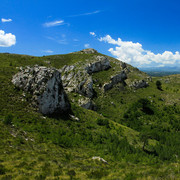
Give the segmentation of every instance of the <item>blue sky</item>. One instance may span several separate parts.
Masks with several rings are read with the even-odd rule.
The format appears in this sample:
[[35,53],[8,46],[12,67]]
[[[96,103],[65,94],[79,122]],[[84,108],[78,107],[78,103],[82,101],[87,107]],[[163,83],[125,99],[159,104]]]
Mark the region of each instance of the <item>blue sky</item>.
[[86,1],[78,0],[74,1],[70,0],[62,1],[55,0],[50,1],[34,0],[29,1],[21,0],[8,0],[0,2],[0,52],[5,52],[34,55],[38,56],[54,54],[63,54],[83,49],[87,47],[95,48],[100,52],[117,58],[138,67],[162,66],[180,66],[180,10],[180,1],[176,0],[109,0],[96,0]]

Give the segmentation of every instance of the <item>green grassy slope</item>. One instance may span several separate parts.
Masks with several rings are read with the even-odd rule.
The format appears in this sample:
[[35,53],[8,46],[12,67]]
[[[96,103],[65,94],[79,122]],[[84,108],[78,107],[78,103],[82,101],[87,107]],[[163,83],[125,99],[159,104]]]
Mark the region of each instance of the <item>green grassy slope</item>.
[[[73,114],[80,119],[77,121],[67,116],[63,116],[55,118],[45,117],[35,111],[31,105],[31,96],[27,93],[15,89],[11,81],[12,77],[19,69],[15,67],[37,65],[50,66],[58,68],[78,62],[82,62],[86,59],[92,58],[95,55],[89,54],[78,54],[57,55],[41,57],[36,57],[23,55],[7,54],[0,54],[0,136],[0,179],[68,179],[72,178],[77,179],[157,179],[179,179],[179,158],[180,154],[179,139],[180,121],[179,87],[180,75],[176,75],[165,77],[155,78],[150,82],[150,86],[144,89],[134,90],[127,87],[122,89],[118,86],[103,94],[97,85],[108,81],[110,76],[117,72],[119,67],[115,62],[118,61],[111,57],[111,62],[112,68],[106,71],[93,74],[93,78],[97,80],[94,87],[97,92],[97,96],[94,100],[98,108],[96,112],[84,109],[71,101]],[[128,81],[145,78],[147,75],[130,66],[129,67],[131,71]],[[106,160],[108,164],[98,161],[92,160],[92,156],[100,156]],[[163,91],[158,90],[155,84],[157,80],[161,80]],[[70,99],[74,94],[69,94]]]

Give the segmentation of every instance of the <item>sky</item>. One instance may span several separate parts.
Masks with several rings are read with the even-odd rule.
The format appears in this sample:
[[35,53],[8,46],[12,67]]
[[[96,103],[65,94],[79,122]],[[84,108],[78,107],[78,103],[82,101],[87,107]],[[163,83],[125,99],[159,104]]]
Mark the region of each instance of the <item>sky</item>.
[[53,0],[49,1],[39,0],[33,0],[29,1],[21,0],[2,0],[0,3],[0,53],[7,52],[12,53],[33,55],[37,56],[57,54],[64,54],[81,50],[85,48],[94,48],[99,52],[116,58],[137,67],[180,67],[180,1],[178,0],[93,0],[89,1],[77,0]]

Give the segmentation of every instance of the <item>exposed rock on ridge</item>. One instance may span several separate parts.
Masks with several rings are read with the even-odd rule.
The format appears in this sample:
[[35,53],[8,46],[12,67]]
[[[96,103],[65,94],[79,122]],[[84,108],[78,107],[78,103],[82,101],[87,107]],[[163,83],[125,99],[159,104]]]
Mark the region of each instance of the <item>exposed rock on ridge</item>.
[[97,61],[97,62],[92,63],[88,64],[88,66],[84,69],[86,69],[88,74],[90,74],[101,71],[105,70],[109,70],[107,69],[111,68],[110,62],[109,62],[108,58],[107,58],[103,56],[98,56],[96,57]]
[[90,109],[95,109],[95,107],[92,102],[93,97],[97,94],[96,93],[94,90],[93,85],[92,73],[94,73],[105,70],[111,68],[110,62],[108,58],[103,56],[95,56],[91,59],[88,59],[82,63],[79,62],[75,64],[72,66],[65,66],[59,71],[63,73],[62,79],[64,88],[67,92],[67,93],[71,92],[75,92],[88,98],[89,100],[85,102],[83,100],[78,104],[85,108]]
[[123,83],[125,85],[126,84],[125,81],[127,79],[127,75],[125,71],[123,71],[125,70],[121,71],[121,73],[116,75],[112,77],[111,78],[111,82],[109,83],[104,84],[104,86],[103,87],[105,92],[110,89],[114,87],[113,86],[119,83]]
[[145,88],[149,86],[148,82],[147,82],[144,80],[138,80],[140,81],[135,81],[129,86],[134,88],[136,89],[143,88]]
[[70,110],[70,104],[67,97],[62,85],[61,76],[60,72],[53,68],[49,68],[41,66],[37,66],[32,67],[28,67],[25,69],[18,73],[13,76],[12,83],[17,87],[31,93],[33,96],[33,101],[35,102],[35,106],[37,106],[42,114],[46,115],[50,115],[58,113],[62,113],[66,112]]
[[97,50],[96,50],[92,48],[87,48],[89,49],[84,49],[80,51],[79,51],[75,53],[86,54],[94,54],[98,53]]

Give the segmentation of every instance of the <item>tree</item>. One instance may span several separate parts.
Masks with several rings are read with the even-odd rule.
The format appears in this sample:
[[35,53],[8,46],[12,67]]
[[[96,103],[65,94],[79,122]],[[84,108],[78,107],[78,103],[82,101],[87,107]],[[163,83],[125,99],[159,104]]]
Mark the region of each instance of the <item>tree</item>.
[[161,90],[162,92],[162,83],[158,80],[157,82],[156,80],[156,85],[157,89]]

